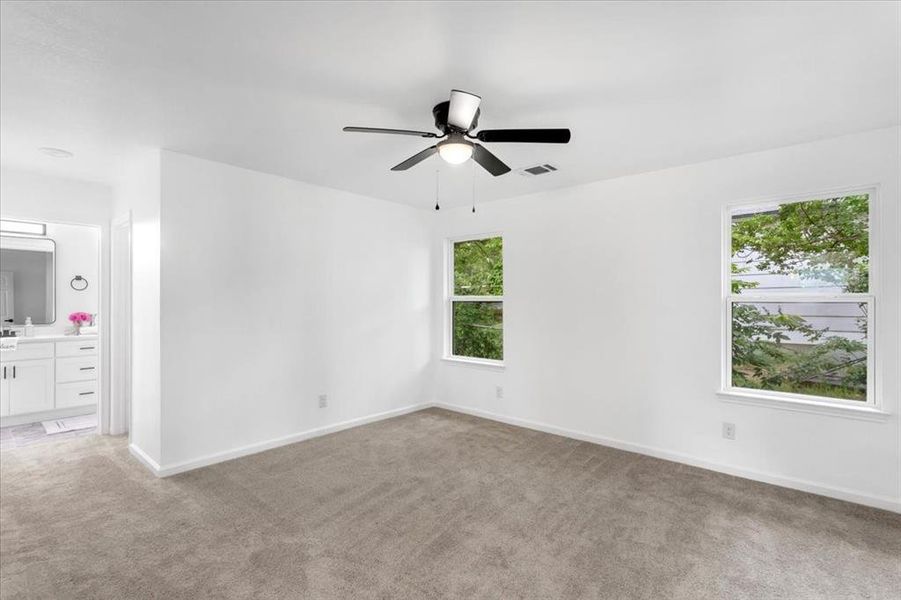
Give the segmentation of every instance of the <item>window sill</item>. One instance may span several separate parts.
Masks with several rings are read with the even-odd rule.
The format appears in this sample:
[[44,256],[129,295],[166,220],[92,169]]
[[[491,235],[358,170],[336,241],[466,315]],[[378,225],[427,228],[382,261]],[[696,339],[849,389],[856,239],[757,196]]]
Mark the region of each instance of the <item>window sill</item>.
[[716,393],[723,401],[734,403],[767,407],[788,411],[810,413],[846,418],[870,421],[886,421],[892,414],[868,405],[859,406],[847,405],[825,401],[810,400],[788,397],[778,397],[741,390],[721,390]]
[[442,360],[452,363],[456,363],[465,366],[469,366],[486,368],[498,370],[504,370],[505,364],[501,361],[485,359],[472,358],[452,356],[443,356]]

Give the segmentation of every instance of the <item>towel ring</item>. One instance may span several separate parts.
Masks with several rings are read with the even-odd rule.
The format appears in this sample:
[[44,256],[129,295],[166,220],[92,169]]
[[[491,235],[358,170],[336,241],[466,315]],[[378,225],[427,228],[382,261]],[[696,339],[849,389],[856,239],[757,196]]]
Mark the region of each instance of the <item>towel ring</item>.
[[70,287],[77,291],[83,291],[88,288],[89,282],[85,278],[80,275],[76,275],[70,282]]

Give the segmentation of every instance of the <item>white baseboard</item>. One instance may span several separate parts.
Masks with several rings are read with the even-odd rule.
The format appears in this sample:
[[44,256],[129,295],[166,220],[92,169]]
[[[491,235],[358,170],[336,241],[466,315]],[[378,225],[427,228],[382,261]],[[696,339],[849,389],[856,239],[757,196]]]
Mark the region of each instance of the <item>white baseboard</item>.
[[158,463],[151,458],[148,454],[139,447],[133,443],[130,443],[128,447],[129,450],[132,455],[155,475],[159,478],[161,475],[161,469]]
[[892,498],[862,494],[851,490],[826,486],[814,482],[771,474],[745,468],[714,462],[677,452],[553,426],[538,422],[505,416],[489,412],[441,402],[434,402],[431,406],[548,433],[672,461],[743,478],[824,496],[886,510],[901,514],[901,501]]
[[158,477],[165,477],[268,450],[374,422],[417,411],[432,405],[430,404],[415,404],[322,427],[288,435],[181,462],[170,464],[159,465],[137,446],[130,444],[129,449],[136,458]]
[[686,454],[558,427],[537,422],[441,402],[434,402],[408,406],[293,434],[174,464],[161,466],[134,444],[129,445],[130,452],[157,477],[165,477],[306,440],[431,407],[435,407],[508,424],[672,461],[743,478],[886,510],[901,514],[901,501],[891,498],[863,494],[850,490],[822,485],[814,482],[771,474],[741,467],[714,462]]

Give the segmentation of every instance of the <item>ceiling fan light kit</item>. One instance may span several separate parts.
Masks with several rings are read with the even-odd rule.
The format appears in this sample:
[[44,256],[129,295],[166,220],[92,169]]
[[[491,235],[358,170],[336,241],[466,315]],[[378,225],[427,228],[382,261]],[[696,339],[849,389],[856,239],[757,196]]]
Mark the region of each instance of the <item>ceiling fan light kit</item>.
[[473,154],[473,144],[465,140],[462,134],[453,133],[447,139],[437,144],[438,152],[440,157],[450,164],[462,164],[471,158]]
[[395,129],[363,127],[343,127],[344,132],[375,133],[412,136],[427,138],[447,138],[392,167],[393,172],[406,170],[437,153],[448,164],[462,164],[471,158],[483,168],[494,176],[503,175],[512,169],[482,145],[468,140],[490,143],[568,143],[571,136],[569,129],[517,129],[483,130],[473,135],[472,131],[477,128],[480,109],[481,97],[461,90],[451,90],[449,100],[438,104],[432,109],[436,128],[442,133]]

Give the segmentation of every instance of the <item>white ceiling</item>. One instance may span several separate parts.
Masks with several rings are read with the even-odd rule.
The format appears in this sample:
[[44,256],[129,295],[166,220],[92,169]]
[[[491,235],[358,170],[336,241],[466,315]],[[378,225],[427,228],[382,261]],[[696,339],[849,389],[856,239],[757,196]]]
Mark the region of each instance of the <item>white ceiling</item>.
[[[489,148],[514,169],[548,161],[560,167],[556,174],[527,179],[514,172],[494,179],[479,170],[476,194],[483,201],[894,125],[901,123],[901,29],[897,2],[702,3],[448,3],[126,2],[3,2],[0,23],[0,161],[5,165],[112,183],[122,157],[135,147],[156,146],[305,181],[428,208],[434,204],[435,168],[442,167],[442,204],[467,204],[472,184],[469,164],[451,168],[435,157],[404,173],[389,172],[391,166],[431,144],[426,139],[341,133],[344,124],[432,130],[431,108],[455,86],[482,95],[482,128],[570,126],[574,134],[570,145],[492,144]],[[39,146],[63,147],[77,153],[72,160],[51,159],[37,152]]]

